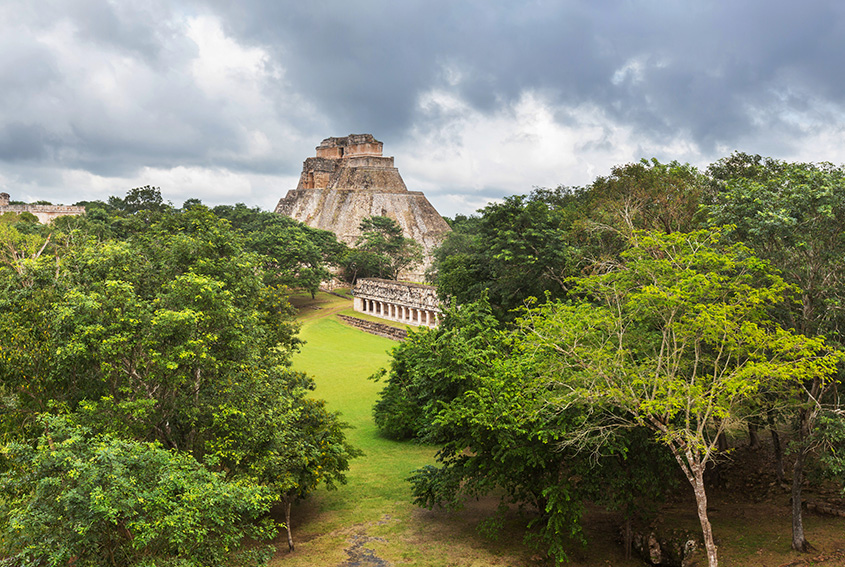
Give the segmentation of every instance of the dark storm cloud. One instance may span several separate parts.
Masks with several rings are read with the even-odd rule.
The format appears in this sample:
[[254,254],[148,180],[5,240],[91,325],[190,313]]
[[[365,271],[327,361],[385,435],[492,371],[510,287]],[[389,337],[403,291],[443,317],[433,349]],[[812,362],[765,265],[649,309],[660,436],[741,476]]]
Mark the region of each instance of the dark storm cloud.
[[[189,36],[191,21],[198,15],[185,7],[176,13],[168,2],[115,3],[98,0],[65,0],[39,3],[39,10],[33,10],[32,3],[11,1],[0,6],[0,150],[0,163],[24,159],[41,161],[44,166],[84,170],[102,176],[129,175],[143,167],[209,166],[262,173],[279,171],[300,161],[271,156],[248,156],[247,147],[254,130],[271,127],[277,121],[270,104],[264,116],[250,116],[239,95],[251,77],[217,78],[214,69],[204,71],[207,79],[221,84],[204,86],[194,68],[200,55],[198,43]],[[309,124],[307,116],[293,114],[281,117],[284,123]],[[285,97],[288,93],[279,90],[274,96]],[[206,56],[214,64],[214,53]],[[258,79],[273,80],[270,75]]]
[[[400,3],[348,2],[295,3],[290,5],[256,0],[234,4],[210,2],[224,14],[229,29],[244,41],[267,45],[288,62],[289,77],[345,132],[362,125],[390,136],[400,136],[413,118],[415,102],[422,91],[444,83],[443,68],[453,66],[462,76],[455,89],[476,108],[487,112],[531,89],[541,90],[561,104],[596,103],[612,116],[637,127],[643,134],[658,137],[686,130],[705,149],[766,128],[784,126],[777,115],[767,116],[767,123],[757,123],[748,108],[777,109],[779,91],[790,88],[797,104],[814,94],[841,104],[844,84],[837,57],[845,51],[842,8],[835,2],[814,1],[801,3],[763,1],[729,2],[454,2],[450,0]],[[641,66],[626,73],[620,71],[633,63]]]
[[[145,168],[195,168],[257,176],[297,176],[302,161],[323,137],[368,131],[385,141],[385,151],[413,149],[421,137],[434,137],[448,157],[450,145],[469,154],[467,124],[477,127],[472,136],[488,136],[493,126],[478,126],[485,120],[501,129],[517,129],[525,118],[517,109],[529,92],[560,129],[578,138],[587,124],[591,135],[560,151],[584,151],[582,172],[641,157],[713,160],[734,148],[788,158],[814,144],[826,144],[827,160],[838,151],[829,141],[817,143],[822,128],[830,141],[844,127],[845,79],[838,60],[845,51],[845,5],[831,1],[621,1],[525,1],[455,0],[351,1],[209,0],[113,2],[102,0],[5,0],[0,7],[0,182],[13,177],[33,186],[72,170],[107,178],[130,177]],[[546,182],[526,177],[523,188],[464,172],[459,183],[449,167],[485,170],[483,154],[450,165],[415,163],[420,182],[449,194],[472,193],[472,199],[494,198]],[[658,154],[681,146],[685,156]],[[568,184],[567,172],[546,171]],[[529,137],[537,132],[515,132],[513,137]],[[559,131],[544,141],[566,139]],[[526,153],[513,155],[515,168]],[[511,136],[503,131],[491,145]],[[39,165],[53,172],[33,173]],[[533,151],[526,141],[518,151]]]

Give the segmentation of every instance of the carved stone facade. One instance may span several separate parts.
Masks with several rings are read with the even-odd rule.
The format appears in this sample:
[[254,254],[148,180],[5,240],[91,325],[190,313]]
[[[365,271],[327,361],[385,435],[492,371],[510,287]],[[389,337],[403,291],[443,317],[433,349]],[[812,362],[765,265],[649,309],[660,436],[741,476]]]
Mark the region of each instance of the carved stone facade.
[[400,275],[402,279],[423,281],[425,269],[430,265],[432,251],[451,229],[422,193],[408,190],[394,163],[394,157],[383,157],[383,144],[369,134],[326,138],[316,149],[316,157],[310,157],[305,160],[297,188],[288,192],[278,203],[275,212],[294,218],[312,227],[332,231],[346,244],[353,245],[360,235],[359,225],[366,216],[388,216],[400,225],[405,236],[414,239],[422,245],[425,259],[422,265]]
[[10,212],[18,214],[28,212],[37,217],[40,223],[45,224],[49,223],[56,218],[61,216],[76,215],[81,215],[85,213],[85,207],[76,206],[50,205],[10,205],[10,195],[4,192],[0,194],[0,214]]
[[442,315],[435,287],[421,284],[417,284],[372,278],[359,279],[352,291],[354,298],[354,310],[381,318],[416,326],[426,326],[433,327],[437,325]]

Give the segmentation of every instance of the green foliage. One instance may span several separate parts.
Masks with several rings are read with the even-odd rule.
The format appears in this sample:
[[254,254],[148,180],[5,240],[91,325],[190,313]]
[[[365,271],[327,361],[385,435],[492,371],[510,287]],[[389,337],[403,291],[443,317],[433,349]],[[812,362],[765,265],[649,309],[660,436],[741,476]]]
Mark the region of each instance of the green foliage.
[[313,297],[322,282],[332,279],[331,267],[338,265],[347,250],[346,246],[338,241],[333,233],[312,228],[283,215],[249,208],[242,204],[233,206],[218,206],[212,210],[218,217],[228,219],[234,228],[246,236],[246,248],[261,255],[269,274],[273,275],[273,281],[279,284],[308,291]]
[[[392,437],[417,439],[438,444],[437,466],[425,466],[410,477],[415,503],[427,507],[460,508],[465,499],[492,493],[501,494],[503,510],[511,503],[532,511],[529,527],[536,542],[561,561],[565,558],[567,544],[581,539],[580,520],[583,499],[588,498],[633,515],[636,510],[644,511],[643,498],[653,497],[658,502],[668,484],[665,451],[662,457],[640,440],[616,435],[616,445],[605,454],[558,449],[559,442],[584,419],[578,412],[549,411],[546,401],[537,394],[537,374],[532,358],[511,349],[509,335],[500,329],[485,298],[448,311],[440,328],[413,332],[408,339],[395,349],[387,383],[373,411],[380,430]],[[495,533],[497,523],[495,519],[485,525]],[[629,446],[637,453],[629,457]]]
[[667,443],[709,454],[715,440],[706,427],[714,417],[724,422],[737,417],[737,408],[759,391],[762,376],[771,384],[791,383],[814,376],[828,377],[838,357],[826,350],[823,340],[796,335],[775,325],[767,310],[783,302],[795,291],[741,245],[725,246],[718,232],[702,232],[666,235],[637,233],[632,248],[623,255],[623,264],[609,273],[582,279],[578,288],[596,303],[554,304],[529,312],[524,320],[528,348],[540,348],[549,355],[546,374],[552,379],[577,385],[576,389],[562,388],[566,399],[582,397],[584,403],[601,404],[606,402],[630,414],[638,422],[657,428]]
[[38,218],[33,214],[27,211],[19,213],[19,222],[24,223],[39,223]]
[[634,425],[649,427],[670,450],[694,489],[710,564],[717,560],[707,515],[703,471],[717,453],[717,438],[730,424],[747,417],[761,395],[772,390],[786,393],[812,381],[830,382],[841,354],[829,351],[822,338],[810,338],[782,329],[772,319],[769,311],[790,297],[794,290],[742,245],[726,245],[718,231],[667,234],[635,232],[631,248],[622,255],[622,263],[607,273],[581,279],[578,289],[593,302],[550,303],[528,312],[522,322],[525,339],[521,348],[533,353],[540,362],[546,400],[558,408],[580,407],[599,418],[587,421],[580,434],[570,435],[563,444],[600,443],[615,428]]
[[[409,337],[393,350],[390,370],[387,374],[387,384],[380,394],[373,411],[375,422],[384,435],[396,439],[415,439],[427,442],[438,442],[441,438],[435,419],[440,409],[476,383],[477,376],[486,370],[493,360],[502,355],[496,322],[483,295],[478,302],[447,310],[440,326],[434,329],[420,328],[409,333]],[[382,372],[372,377],[379,380],[386,373]]]
[[156,444],[122,440],[106,435],[97,435],[59,416],[43,419],[45,430],[36,445],[10,444],[6,450],[8,468],[2,479],[3,500],[4,550],[19,565],[115,565],[136,566],[167,565],[191,566],[264,565],[270,554],[268,547],[245,548],[246,541],[271,537],[276,529],[263,518],[274,500],[271,490],[244,482],[229,482],[220,474],[208,471],[187,454],[167,451]]
[[[288,501],[308,495],[320,482],[332,487],[344,482],[350,459],[359,453],[346,442],[343,423],[320,402],[310,398],[312,380],[289,369],[291,355],[298,346],[293,311],[286,298],[287,291],[269,271],[266,257],[250,251],[248,238],[199,204],[179,213],[165,208],[118,239],[94,237],[83,226],[68,234],[22,234],[16,228],[0,223],[0,401],[3,405],[0,426],[6,440],[33,438],[41,429],[34,417],[47,412],[64,412],[97,435],[137,442],[153,442],[188,455],[234,481],[264,484],[274,498]],[[104,215],[104,234],[117,234],[115,217]]]
[[710,208],[711,222],[716,225],[725,224],[733,227],[728,234],[733,240],[743,242],[781,271],[786,281],[801,288],[800,302],[788,306],[781,316],[785,324],[807,334],[823,334],[837,342],[845,324],[842,307],[845,302],[845,269],[841,261],[845,248],[845,171],[829,164],[788,163],[738,154],[720,162],[713,167],[714,174],[731,177],[721,180],[722,188]]
[[434,280],[442,299],[450,298],[461,304],[473,302],[483,293],[487,293],[494,315],[501,320],[512,319],[511,311],[522,306],[528,297],[544,298],[547,292],[553,297],[565,296],[567,279],[575,275],[582,266],[581,254],[569,238],[571,216],[570,209],[578,206],[574,195],[564,192],[538,192],[529,197],[519,196],[507,197],[504,202],[489,205],[481,210],[480,218],[460,219],[453,223],[453,230],[435,253]]
[[153,212],[162,212],[172,207],[164,202],[159,188],[148,186],[134,188],[128,191],[126,196],[122,199],[117,197],[109,197],[108,204],[113,208],[131,215],[142,211]]
[[842,410],[835,410],[827,409],[818,416],[818,422],[814,432],[812,442],[819,447],[820,472],[822,476],[835,480],[842,488],[845,493],[845,421]]
[[698,207],[709,192],[707,178],[690,165],[676,162],[665,164],[653,159],[615,167],[609,176],[597,178],[591,185],[581,188],[536,189],[528,196],[514,196],[481,209],[479,218],[455,218],[452,232],[436,252],[433,279],[442,298],[453,298],[460,303],[471,302],[486,290],[497,318],[504,321],[513,320],[513,310],[523,307],[530,296],[542,300],[567,298],[572,278],[603,270],[606,265],[617,260],[620,253],[628,246],[627,238],[635,229],[648,229],[668,232],[689,230],[701,225],[702,217]]
[[709,190],[707,180],[695,167],[674,161],[664,165],[653,157],[651,161],[643,159],[639,162],[613,167],[610,176],[596,178],[587,191],[589,198],[589,218],[594,222],[619,231],[626,236],[636,229],[666,232],[687,232],[701,225],[699,206]]
[[361,236],[357,239],[355,248],[348,251],[342,262],[346,280],[354,283],[360,277],[371,277],[389,279],[396,279],[402,270],[413,267],[422,261],[422,246],[412,239],[404,237],[402,230],[398,223],[389,217],[371,216],[363,219],[360,224]]

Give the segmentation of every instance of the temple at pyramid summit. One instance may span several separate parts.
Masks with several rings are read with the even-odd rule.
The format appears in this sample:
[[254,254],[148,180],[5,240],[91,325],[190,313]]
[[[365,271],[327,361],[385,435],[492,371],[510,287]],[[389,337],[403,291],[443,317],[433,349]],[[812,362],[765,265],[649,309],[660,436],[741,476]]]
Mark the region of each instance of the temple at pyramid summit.
[[423,246],[425,261],[408,273],[400,274],[400,278],[422,282],[424,272],[431,261],[431,253],[450,230],[448,225],[420,191],[409,191],[394,164],[394,157],[383,157],[383,144],[368,133],[348,136],[326,138],[316,149],[316,157],[310,157],[305,160],[298,185],[279,201],[275,212],[289,216],[312,227],[332,231],[345,243],[353,245],[360,235],[359,226],[363,218],[371,216],[385,216],[394,219],[402,228],[405,236],[414,239]]

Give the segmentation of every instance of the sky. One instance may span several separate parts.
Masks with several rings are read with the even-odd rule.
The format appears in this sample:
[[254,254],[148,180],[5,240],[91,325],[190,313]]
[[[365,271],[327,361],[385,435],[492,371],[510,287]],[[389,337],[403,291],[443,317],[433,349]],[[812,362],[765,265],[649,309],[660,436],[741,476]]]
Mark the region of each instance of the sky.
[[20,201],[44,200],[64,204],[124,195],[131,188],[152,184],[176,207],[193,197],[209,205],[243,203],[269,210],[297,183],[303,163],[323,138],[368,132],[383,142],[410,190],[423,191],[442,215],[468,214],[504,196],[529,193],[534,187],[583,186],[621,164],[648,158],[688,162],[700,168],[737,150],[786,160],[842,163],[845,122],[845,3],[834,0],[561,1],[431,0],[374,1],[202,0],[1,0],[0,5],[0,189]]

